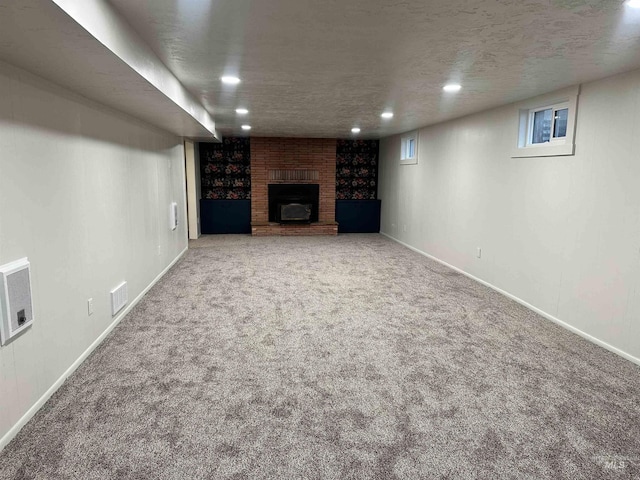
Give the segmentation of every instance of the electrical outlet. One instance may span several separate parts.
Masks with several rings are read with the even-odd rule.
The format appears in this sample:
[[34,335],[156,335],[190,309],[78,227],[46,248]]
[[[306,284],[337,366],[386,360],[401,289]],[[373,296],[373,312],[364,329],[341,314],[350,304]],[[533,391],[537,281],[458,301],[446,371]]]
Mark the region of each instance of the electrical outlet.
[[482,255],[482,249],[479,247],[477,247],[477,254],[476,252],[477,258],[479,258],[480,259]]
[[89,298],[87,302],[87,308],[89,317],[91,315],[92,315],[94,310],[93,305],[93,299],[91,298]]
[[161,245],[158,245],[157,248],[157,255],[160,256],[161,254]]

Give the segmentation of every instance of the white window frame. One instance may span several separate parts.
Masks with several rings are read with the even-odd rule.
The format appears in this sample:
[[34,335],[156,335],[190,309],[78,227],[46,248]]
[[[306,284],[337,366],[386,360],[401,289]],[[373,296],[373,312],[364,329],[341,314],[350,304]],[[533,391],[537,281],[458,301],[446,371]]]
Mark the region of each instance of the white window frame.
[[[400,164],[405,165],[418,164],[419,133],[418,131],[414,131],[403,135],[401,139]],[[414,141],[414,155],[409,157],[408,153],[408,145],[410,141]]]
[[[541,107],[536,108],[529,110],[528,126],[526,143],[527,147],[536,146],[542,146],[548,143],[553,144],[558,144],[565,143],[566,135],[563,137],[554,137],[553,135],[555,128],[556,119],[555,114],[558,110],[569,109],[569,102],[562,102],[562,103]],[[536,113],[547,110],[552,110],[552,119],[550,135],[550,139],[548,142],[538,143],[533,143],[534,117]]]
[[[519,122],[518,126],[517,145],[511,154],[512,158],[540,157],[551,156],[567,156],[575,154],[575,130],[579,92],[579,87],[573,87],[556,93],[535,98],[517,105]],[[551,129],[551,138],[549,142],[532,144],[533,130],[533,118],[536,112],[553,109],[553,115]],[[566,137],[553,138],[555,120],[555,110],[568,109]]]

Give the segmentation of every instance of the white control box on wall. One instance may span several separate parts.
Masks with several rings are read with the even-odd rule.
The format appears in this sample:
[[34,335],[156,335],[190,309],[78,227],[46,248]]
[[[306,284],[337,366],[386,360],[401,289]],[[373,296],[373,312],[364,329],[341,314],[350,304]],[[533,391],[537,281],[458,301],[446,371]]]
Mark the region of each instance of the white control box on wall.
[[170,206],[170,226],[171,230],[175,230],[177,228],[178,224],[178,206],[176,202],[172,202]]
[[31,287],[30,264],[26,257],[0,267],[0,343],[4,345],[19,334],[31,326],[34,320]]

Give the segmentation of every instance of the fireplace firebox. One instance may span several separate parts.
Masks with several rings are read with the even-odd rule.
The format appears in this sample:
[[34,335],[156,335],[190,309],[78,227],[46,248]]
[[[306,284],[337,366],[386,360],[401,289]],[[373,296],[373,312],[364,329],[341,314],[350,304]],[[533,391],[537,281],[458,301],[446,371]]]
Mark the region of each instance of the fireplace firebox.
[[286,223],[309,223],[318,222],[319,208],[319,184],[268,184],[269,218],[269,222]]

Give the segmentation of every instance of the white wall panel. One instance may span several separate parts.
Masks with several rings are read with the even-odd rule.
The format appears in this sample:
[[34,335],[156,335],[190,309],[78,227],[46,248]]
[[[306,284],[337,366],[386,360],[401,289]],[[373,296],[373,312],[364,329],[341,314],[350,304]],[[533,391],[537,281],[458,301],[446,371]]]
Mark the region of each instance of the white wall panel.
[[[0,347],[0,438],[4,436],[112,323],[108,292],[125,279],[129,284],[129,299],[135,299],[187,246],[186,216],[183,212],[178,230],[170,231],[168,224],[169,205],[174,200],[185,212],[184,153],[181,139],[77,96],[11,66],[0,63],[0,185],[0,265],[25,256],[31,261],[34,305],[36,317],[33,327],[6,347]],[[87,301],[91,297],[94,302],[94,315],[87,315]]]
[[[631,357],[640,359],[640,173],[640,70],[584,85],[579,100],[575,156],[526,158],[511,158],[518,118],[516,106],[512,105],[421,129],[418,165],[399,165],[399,135],[381,141],[381,164],[379,196],[382,200],[382,231],[387,234],[497,287]],[[482,259],[476,259],[476,247],[482,247]]]

